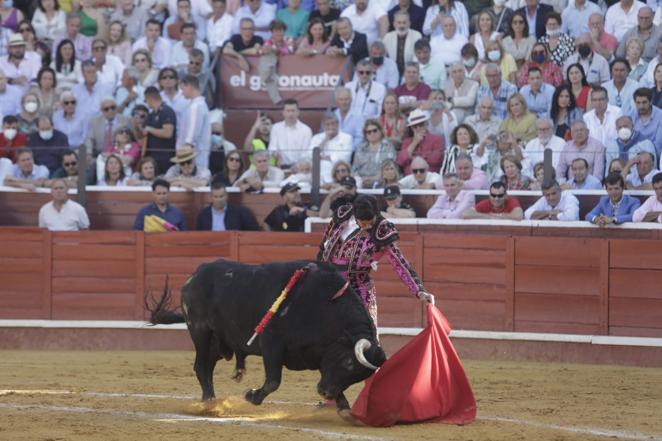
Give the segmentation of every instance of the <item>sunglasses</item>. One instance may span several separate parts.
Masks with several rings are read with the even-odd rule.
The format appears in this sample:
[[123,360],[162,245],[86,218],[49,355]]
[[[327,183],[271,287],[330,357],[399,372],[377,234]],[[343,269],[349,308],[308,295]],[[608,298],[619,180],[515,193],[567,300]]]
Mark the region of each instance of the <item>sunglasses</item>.
[[74,162],[64,162],[63,165],[65,167],[70,167],[75,166],[77,165],[77,161],[72,161]]
[[192,160],[187,160],[189,161],[184,161],[180,163],[180,166],[189,165],[193,164],[192,163]]
[[71,105],[76,104],[76,100],[66,100],[62,102],[64,103],[62,104],[67,105]]
[[490,197],[498,199],[500,198],[504,198],[506,194],[504,193],[495,194],[493,193],[489,193]]
[[103,112],[113,111],[116,110],[116,106],[110,106],[102,108]]
[[415,174],[422,174],[426,172],[426,169],[422,168],[418,169],[412,169],[412,172]]
[[377,129],[369,129],[365,131],[366,134],[370,134],[379,133],[379,130]]
[[240,158],[236,157],[228,157],[228,161],[236,162],[240,162],[241,161]]

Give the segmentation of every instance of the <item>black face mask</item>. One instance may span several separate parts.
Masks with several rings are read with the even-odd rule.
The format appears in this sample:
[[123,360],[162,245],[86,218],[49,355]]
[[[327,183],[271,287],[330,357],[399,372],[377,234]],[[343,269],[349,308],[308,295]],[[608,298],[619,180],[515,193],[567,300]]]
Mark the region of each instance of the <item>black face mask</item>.
[[591,49],[589,45],[588,45],[583,44],[578,46],[578,52],[582,58],[584,58],[588,57],[591,53]]
[[379,56],[377,57],[372,57],[371,60],[374,65],[381,66],[384,62],[384,56]]

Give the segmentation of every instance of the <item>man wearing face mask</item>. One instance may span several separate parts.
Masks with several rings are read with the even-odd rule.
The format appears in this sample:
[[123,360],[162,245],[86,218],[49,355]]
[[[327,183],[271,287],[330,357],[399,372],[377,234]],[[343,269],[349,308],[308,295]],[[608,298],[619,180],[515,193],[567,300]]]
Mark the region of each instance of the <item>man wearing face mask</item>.
[[28,138],[24,133],[18,131],[18,121],[16,117],[12,115],[8,115],[3,118],[3,129],[0,135],[0,156],[15,161],[15,153],[17,149],[27,146]]
[[41,66],[41,57],[34,51],[26,52],[26,43],[21,34],[15,34],[10,37],[8,44],[8,55],[0,58],[0,67],[6,76],[9,84],[16,85],[24,89],[28,87],[30,82],[36,78]]
[[417,61],[419,65],[420,80],[429,86],[432,90],[441,89],[447,77],[445,65],[441,58],[431,55],[431,49],[429,40],[426,38],[422,38],[414,43],[415,59],[412,61]]
[[523,14],[527,18],[530,35],[535,30],[536,39],[540,38],[546,33],[545,24],[545,19],[546,15],[554,10],[550,5],[540,3],[539,0],[526,0],[526,4],[527,5],[515,11]]
[[[398,68],[395,62],[390,58],[385,57],[386,51],[384,44],[380,41],[375,41],[370,45],[369,52],[370,60],[372,64],[373,72],[373,80],[383,85],[388,89],[392,89],[398,86],[399,82],[399,75]],[[353,79],[357,80],[358,72]]]
[[621,116],[616,121],[617,137],[607,144],[606,159],[608,165],[614,159],[619,158],[627,162],[635,157],[642,152],[647,152],[656,155],[656,149],[652,142],[644,137],[639,132],[634,130],[634,125],[631,116]]
[[69,146],[68,140],[65,134],[53,128],[53,124],[50,116],[43,115],[38,118],[37,126],[38,131],[29,135],[28,142],[28,147],[34,151],[34,162],[39,165],[43,165],[47,167],[51,175],[60,167],[63,153]]
[[[383,41],[388,57],[396,63],[400,77],[404,74],[404,66],[406,62],[414,61],[415,49],[415,43],[423,37],[420,32],[410,28],[410,15],[403,11],[398,11],[393,18],[393,22],[395,29],[385,35]],[[404,1],[409,2],[409,0]]]
[[582,66],[586,75],[587,82],[591,84],[601,84],[610,80],[610,73],[609,64],[607,60],[599,54],[593,52],[591,48],[591,43],[590,39],[586,34],[576,38],[575,44],[577,52],[569,56],[566,60],[562,69],[564,77],[567,81],[567,72],[570,65],[578,63]]

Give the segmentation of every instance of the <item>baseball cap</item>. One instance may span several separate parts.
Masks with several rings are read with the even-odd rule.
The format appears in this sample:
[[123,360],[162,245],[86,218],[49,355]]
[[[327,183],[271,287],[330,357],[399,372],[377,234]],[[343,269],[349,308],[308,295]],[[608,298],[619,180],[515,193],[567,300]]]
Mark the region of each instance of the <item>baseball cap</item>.
[[355,188],[357,183],[356,182],[355,178],[351,176],[344,176],[340,181],[340,185],[341,185],[347,188]]
[[391,185],[384,188],[384,197],[387,199],[394,199],[400,196],[401,194],[400,188],[396,185]]
[[280,195],[282,196],[286,193],[296,190],[300,190],[301,189],[297,183],[287,183],[282,187],[280,191]]

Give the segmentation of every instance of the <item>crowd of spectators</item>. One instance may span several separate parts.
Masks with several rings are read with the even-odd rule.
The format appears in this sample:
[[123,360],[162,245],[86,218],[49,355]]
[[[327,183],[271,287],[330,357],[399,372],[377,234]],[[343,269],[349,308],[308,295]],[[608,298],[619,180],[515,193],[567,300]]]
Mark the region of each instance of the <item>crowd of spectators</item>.
[[[163,198],[163,183],[186,189],[209,186],[217,193],[229,186],[251,193],[277,188],[284,200],[264,222],[272,230],[299,230],[306,215],[324,215],[361,189],[384,189],[386,215],[411,218],[412,210],[401,199],[401,189],[445,189],[429,217],[483,218],[576,219],[578,202],[567,189],[606,189],[609,201],[588,220],[601,225],[619,220],[623,210],[634,211],[636,203],[621,203],[623,189],[656,190],[662,183],[662,4],[632,0],[305,0],[80,0],[40,0],[36,2],[4,2],[0,8],[0,183],[28,190],[75,185],[83,171],[86,183],[110,187],[159,185],[161,197],[150,209],[158,216],[171,206]],[[333,106],[317,128],[304,123],[297,100],[280,98],[276,79],[278,59],[291,53],[306,57],[312,64],[318,56],[342,57],[352,63],[351,76],[332,93]],[[239,149],[225,138],[224,113],[218,106],[217,62],[220,57],[234,58],[242,70],[256,69],[267,96],[283,110],[278,122],[259,110]],[[197,223],[213,228],[248,222],[217,194],[208,212]],[[312,150],[321,148],[320,185],[330,193],[320,208],[303,205],[298,191],[312,188]],[[524,212],[508,190],[540,190],[544,197]],[[468,190],[489,190],[489,199],[474,205]],[[545,175],[543,157],[551,150],[553,178]],[[55,213],[70,204],[53,191]],[[639,208],[657,210],[660,202],[654,196]],[[89,169],[80,170],[78,158],[82,145]],[[648,213],[633,220],[661,220]]]

